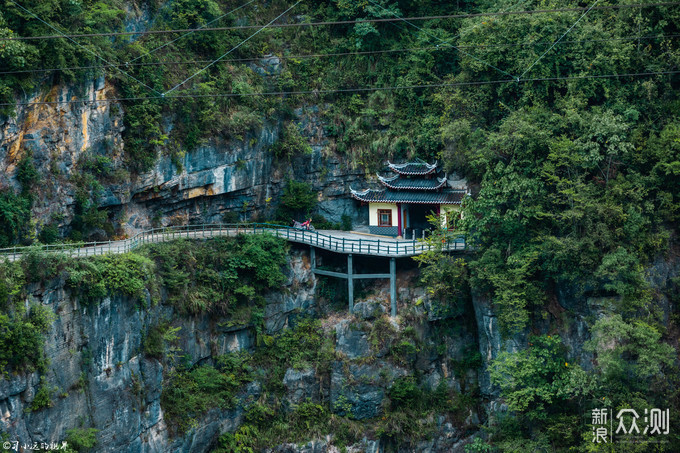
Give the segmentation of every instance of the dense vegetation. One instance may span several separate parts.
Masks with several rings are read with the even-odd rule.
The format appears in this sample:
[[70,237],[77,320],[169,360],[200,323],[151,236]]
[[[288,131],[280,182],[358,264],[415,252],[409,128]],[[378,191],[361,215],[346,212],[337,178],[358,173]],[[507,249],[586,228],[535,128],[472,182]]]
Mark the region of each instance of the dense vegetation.
[[[32,248],[21,260],[13,262],[0,260],[0,373],[29,369],[44,372],[47,364],[43,356],[44,334],[49,330],[54,316],[50,308],[39,304],[26,304],[32,299],[27,293],[28,284],[45,282],[63,276],[67,288],[85,307],[96,304],[106,297],[126,297],[136,302],[141,310],[160,303],[162,289],[165,302],[182,314],[215,313],[228,316],[233,325],[249,325],[254,323],[259,331],[261,326],[264,303],[263,294],[281,284],[285,279],[282,268],[286,261],[286,243],[270,235],[253,236],[241,236],[234,239],[218,238],[205,243],[181,240],[169,243],[151,245],[137,252],[118,255],[108,255],[79,259],[57,254],[48,254]],[[166,325],[150,329],[146,352],[152,356],[163,355],[165,343],[176,330]]]
[[[608,407],[672,407],[671,420],[679,417],[676,343],[677,311],[665,314],[662,303],[669,298],[675,308],[679,295],[677,279],[653,292],[647,270],[653,262],[662,267],[677,256],[677,228],[680,210],[679,79],[677,74],[611,75],[674,71],[680,61],[677,42],[680,8],[669,6],[592,10],[552,49],[551,45],[582,15],[580,11],[416,21],[418,29],[403,22],[356,23],[337,26],[267,29],[229,55],[234,58],[255,58],[271,52],[283,57],[281,70],[263,78],[251,69],[254,62],[226,61],[213,65],[177,91],[206,96],[163,100],[118,70],[105,71],[122,97],[153,97],[124,103],[126,156],[131,171],[147,170],[160,152],[179,155],[217,133],[240,141],[274,115],[286,121],[281,141],[272,150],[283,163],[307,149],[292,120],[294,107],[318,105],[333,149],[350,164],[373,169],[386,158],[439,158],[449,170],[464,174],[475,189],[459,225],[479,252],[465,264],[433,255],[424,274],[434,296],[456,308],[466,302],[456,288],[441,282],[458,282],[491,299],[506,340],[534,334],[526,350],[500,354],[491,373],[514,413],[491,430],[489,442],[507,451],[586,449],[595,446],[582,435],[590,432],[582,414],[604,401]],[[152,34],[133,41],[126,37],[90,37],[83,45],[114,62],[178,61],[182,64],[126,66],[124,70],[159,92],[167,91],[253,32],[242,28],[225,32],[197,32],[146,56],[170,37]],[[183,245],[148,252],[182,310],[229,310],[241,299],[254,297],[251,284],[277,284],[256,275],[237,285],[232,274],[259,268],[245,250],[244,263],[229,263],[233,270],[222,274],[174,262]],[[300,3],[292,12],[289,21],[321,21],[582,6],[579,2],[462,1],[458,2],[332,0]],[[73,33],[120,31],[125,19],[122,1],[33,0],[21,2],[43,19]],[[10,70],[98,65],[92,55],[68,40],[8,41],[0,49],[0,62]],[[154,19],[154,29],[197,27],[209,23],[237,4],[214,0],[144,2]],[[27,239],[33,174],[29,155],[19,169],[20,192],[0,192],[0,246]],[[559,336],[565,323],[600,303],[601,316],[587,318],[591,339],[585,347],[595,359],[592,371],[571,362]],[[36,36],[55,32],[8,1],[0,14],[0,35]],[[117,274],[103,259],[75,269],[81,291],[97,295],[107,290],[98,278]],[[291,4],[276,0],[221,19],[217,24],[265,23]],[[0,80],[0,102],[40,87],[41,75],[5,73]],[[92,185],[84,182],[79,204],[81,230],[104,226],[92,200]],[[72,82],[103,74],[103,69],[48,72],[48,83]],[[546,332],[543,313],[558,295],[575,302],[559,320],[551,318]],[[323,94],[324,90],[423,85],[442,84],[435,88],[381,90]],[[249,93],[317,89],[321,94],[257,97]],[[5,326],[36,323],[16,305]],[[307,214],[311,199],[302,204],[284,204],[282,216]],[[313,58],[298,55],[356,52],[363,54]],[[182,378],[199,383],[203,372],[192,371]],[[140,273],[148,263],[139,256],[134,264]],[[17,286],[9,285],[6,299],[10,305]],[[650,445],[626,445],[632,451],[646,451]],[[677,444],[659,444],[655,448],[677,450]],[[163,124],[163,117],[173,118],[171,132]],[[13,335],[15,327],[3,327],[3,335]],[[233,97],[209,97],[216,93],[234,93]],[[135,292],[147,283],[139,276]],[[35,355],[12,365],[25,366]]]

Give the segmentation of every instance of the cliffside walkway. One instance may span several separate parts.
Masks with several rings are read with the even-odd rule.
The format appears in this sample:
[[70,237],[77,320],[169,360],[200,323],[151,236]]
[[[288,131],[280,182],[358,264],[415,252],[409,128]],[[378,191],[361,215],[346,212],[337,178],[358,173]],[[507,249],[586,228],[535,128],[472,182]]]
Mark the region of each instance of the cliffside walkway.
[[[360,233],[331,230],[315,231],[265,223],[250,223],[248,224],[208,224],[155,228],[141,232],[130,238],[124,240],[73,244],[64,244],[33,246],[23,246],[0,249],[0,254],[12,262],[33,249],[51,253],[61,253],[71,257],[83,257],[110,254],[127,253],[143,245],[179,239],[199,239],[224,236],[233,237],[243,234],[271,234],[289,241],[310,246],[311,264],[314,274],[346,279],[348,280],[349,310],[353,312],[354,298],[354,279],[390,279],[391,314],[396,317],[396,258],[405,258],[421,254],[431,249],[428,244],[414,240],[394,239],[383,239],[379,237]],[[390,258],[390,273],[357,274],[353,272],[353,255],[361,255]],[[347,273],[318,269],[316,265],[316,248],[347,255]],[[468,249],[462,236],[456,236],[441,246],[444,251],[464,251]]]
[[[368,234],[331,230],[312,231],[279,225],[262,223],[251,223],[247,224],[207,224],[154,228],[141,232],[126,240],[82,243],[32,246],[19,246],[0,249],[0,255],[8,258],[13,261],[29,251],[37,249],[46,252],[62,253],[71,257],[85,257],[112,253],[116,254],[129,252],[145,244],[163,242],[182,238],[198,239],[222,236],[233,237],[242,234],[259,234],[268,233],[286,240],[338,253],[397,258],[411,257],[429,250],[429,246],[416,240],[391,239],[383,239]],[[466,245],[463,236],[458,236],[443,246],[445,251],[465,251]]]

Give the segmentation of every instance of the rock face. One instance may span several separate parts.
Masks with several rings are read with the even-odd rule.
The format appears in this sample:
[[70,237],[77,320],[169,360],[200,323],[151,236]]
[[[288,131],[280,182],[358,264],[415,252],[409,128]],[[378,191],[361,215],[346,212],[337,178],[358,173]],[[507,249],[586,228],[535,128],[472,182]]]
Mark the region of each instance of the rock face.
[[[38,373],[22,374],[0,381],[0,430],[21,441],[60,441],[66,439],[66,430],[82,426],[98,428],[98,451],[119,452],[207,451],[220,433],[234,430],[241,424],[242,408],[226,411],[212,410],[202,421],[201,425],[179,438],[172,438],[165,423],[160,403],[163,379],[163,368],[160,362],[143,354],[143,338],[149,328],[170,319],[180,328],[178,345],[195,364],[224,353],[252,349],[254,345],[254,333],[249,327],[225,328],[207,316],[191,317],[178,317],[169,306],[160,305],[141,311],[136,301],[118,297],[104,299],[94,306],[83,306],[65,290],[63,279],[57,279],[44,285],[29,288],[32,299],[53,309],[57,316],[48,336],[44,351],[50,362],[45,384],[52,388],[52,406],[36,411],[27,411],[41,384]],[[268,309],[278,317],[299,307],[305,291],[294,294],[287,287],[269,297]],[[290,260],[288,285],[302,286],[301,280],[312,289],[315,282],[299,253],[293,253]],[[242,401],[256,399],[260,394],[259,383],[251,382],[238,398]],[[307,392],[306,384],[301,390]]]
[[[96,427],[99,452],[206,452],[213,448],[219,434],[237,431],[244,422],[248,405],[269,396],[257,379],[242,386],[231,409],[214,409],[204,414],[196,427],[177,437],[166,423],[161,400],[166,370],[160,362],[144,353],[144,338],[150,328],[172,319],[172,325],[180,328],[176,345],[195,364],[209,363],[215,357],[228,352],[257,349],[254,330],[249,326],[234,327],[208,316],[185,316],[174,312],[172,306],[160,304],[141,310],[137,301],[111,296],[91,305],[83,305],[66,290],[64,276],[27,287],[27,302],[44,304],[57,314],[43,350],[50,364],[46,373],[21,373],[0,380],[0,431],[23,442],[62,441],[70,428]],[[280,289],[265,296],[264,328],[269,336],[295,325],[297,317],[310,316],[318,318],[332,348],[329,368],[320,371],[311,366],[281,370],[281,410],[292,411],[307,401],[320,404],[335,414],[368,425],[390,415],[394,387],[414,379],[422,390],[464,392],[478,387],[486,402],[456,415],[433,415],[426,423],[435,429],[430,439],[399,447],[396,451],[461,452],[470,440],[469,433],[509,409],[489,380],[486,368],[501,351],[525,348],[529,337],[524,333],[502,340],[492,302],[482,294],[472,294],[472,305],[463,315],[446,318],[417,283],[420,276],[413,270],[399,270],[398,317],[390,318],[386,313],[389,285],[376,284],[365,298],[356,300],[356,314],[329,310],[330,304],[314,292],[317,284],[306,248],[291,249],[286,272],[287,280]],[[581,296],[582,300],[563,302],[581,310],[570,314],[571,324],[560,327],[560,297],[546,307],[552,324],[536,324],[539,333],[556,327],[571,355],[586,364],[591,358],[580,349],[587,338],[586,319],[593,319],[604,301]],[[271,452],[337,452],[332,431],[301,445],[285,444],[269,447]],[[671,261],[659,261],[648,271],[652,289],[661,288],[680,273],[680,266]],[[370,438],[346,447],[351,452],[377,452],[394,447]],[[44,386],[49,389],[52,406],[30,411],[31,404]],[[481,366],[463,366],[477,350],[481,358]],[[565,288],[560,294],[576,294]]]
[[320,391],[315,371],[312,369],[308,369],[300,371],[291,368],[286,371],[283,381],[283,384],[287,392],[287,401],[291,406],[308,400],[318,401],[320,395]]
[[[0,118],[0,188],[12,187],[18,189],[19,185],[16,179],[16,166],[23,156],[30,153],[41,177],[41,188],[40,195],[34,204],[33,213],[40,223],[47,223],[53,215],[66,214],[65,223],[71,220],[75,191],[72,176],[78,173],[78,161],[83,154],[90,152],[109,156],[116,161],[121,161],[123,121],[123,111],[118,103],[99,102],[86,104],[78,103],[48,104],[18,107],[14,118]],[[33,98],[27,101],[65,101],[76,98],[83,99],[103,99],[115,97],[115,89],[100,77],[80,87],[53,86],[46,95]]]
[[[14,118],[0,118],[0,187],[20,188],[16,175],[16,166],[25,155],[30,154],[41,178],[41,190],[32,212],[39,227],[58,217],[62,232],[67,233],[74,214],[76,189],[86,156],[103,156],[109,160],[114,171],[101,181],[102,191],[98,200],[99,207],[108,209],[110,219],[121,233],[129,234],[153,226],[183,223],[222,222],[228,212],[231,220],[253,220],[272,217],[282,191],[289,179],[307,182],[318,195],[318,211],[330,221],[339,223],[343,215],[349,215],[354,225],[360,227],[368,222],[368,212],[351,198],[349,187],[363,185],[364,173],[325,149],[328,144],[318,108],[297,109],[295,120],[312,147],[312,153],[295,155],[290,159],[277,159],[270,149],[278,139],[282,123],[275,118],[264,122],[260,129],[251,131],[240,139],[213,138],[179,158],[172,158],[159,147],[159,155],[153,168],[146,173],[129,175],[124,161],[123,106],[116,102],[97,102],[19,106]],[[56,85],[46,96],[37,96],[27,101],[116,98],[115,88],[101,78],[78,87]],[[276,56],[263,60],[263,68],[271,72],[277,67]],[[165,118],[166,128],[172,130],[172,118]]]
[[[150,328],[171,320],[173,326],[180,328],[176,345],[192,364],[210,363],[213,357],[229,352],[256,349],[255,335],[251,327],[230,327],[209,316],[187,316],[176,313],[172,307],[163,303],[144,309],[138,308],[138,302],[121,297],[109,297],[91,305],[83,305],[65,289],[65,276],[30,286],[28,292],[32,301],[51,307],[57,316],[44,347],[50,364],[42,379],[37,372],[15,375],[0,381],[0,431],[23,442],[63,441],[69,428],[92,427],[97,428],[98,452],[206,452],[211,450],[220,434],[237,430],[244,421],[245,408],[263,395],[261,384],[253,380],[242,388],[232,409],[213,409],[202,416],[198,425],[181,436],[174,434],[166,422],[161,402],[165,375],[162,363],[144,353],[144,338]],[[315,295],[316,279],[311,271],[307,249],[293,249],[290,253],[286,282],[281,289],[266,295],[265,328],[271,336],[294,324],[297,316],[319,317],[334,345],[334,358],[329,371],[318,371],[313,368],[287,369],[281,383],[284,390],[282,408],[292,411],[306,401],[323,404],[335,414],[357,420],[376,420],[389,406],[389,392],[395,382],[418,371],[423,386],[433,389],[442,384],[457,391],[461,388],[460,378],[451,372],[447,364],[460,358],[461,351],[475,345],[474,336],[464,328],[451,330],[446,336],[446,349],[433,352],[442,335],[427,321],[428,315],[414,302],[424,294],[419,287],[400,292],[400,309],[406,319],[419,319],[418,328],[408,327],[401,318],[392,319],[385,315],[383,304],[387,288],[379,287],[364,300],[358,300],[356,307],[366,307],[354,316],[326,311]],[[421,451],[449,452],[461,438],[460,431],[444,416],[438,423],[438,436]],[[325,437],[301,445],[287,444],[271,447],[271,452],[337,452],[331,432]],[[40,387],[45,385],[50,388],[52,406],[27,412]],[[377,439],[365,439],[346,448],[351,452],[378,452],[384,449]],[[401,281],[414,283],[417,276],[410,271],[397,275]],[[418,343],[420,348],[410,350],[404,346]]]

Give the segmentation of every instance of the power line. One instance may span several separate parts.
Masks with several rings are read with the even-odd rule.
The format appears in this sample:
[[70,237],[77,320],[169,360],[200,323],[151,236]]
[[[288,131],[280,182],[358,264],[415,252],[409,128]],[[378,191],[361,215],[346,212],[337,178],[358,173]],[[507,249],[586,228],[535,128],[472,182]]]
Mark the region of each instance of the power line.
[[[195,32],[195,31],[184,33],[184,34],[143,54],[140,55],[126,63],[127,64],[131,63],[137,60],[171,44]],[[216,22],[229,15],[249,5],[256,0],[250,0],[250,1],[222,15],[198,28],[196,31],[200,30],[209,25]]]
[[295,4],[290,7],[276,17],[267,24],[252,34],[247,38],[215,60],[209,64],[192,75],[165,92],[160,96],[165,96],[196,76],[209,68],[224,58],[232,52],[240,47],[247,42],[252,38],[261,32],[274,22],[280,18],[298,5],[303,0],[298,0]]
[[542,54],[517,78],[520,79],[544,57],[548,53],[554,48],[556,44],[570,32],[588,13],[595,7],[599,0],[595,0],[593,4],[571,25],[567,31],[563,34]]
[[[373,51],[361,51],[330,53],[288,55],[264,54],[256,57],[240,58],[231,59],[223,62],[246,62],[259,61],[270,56],[274,56],[283,60],[334,57],[341,56],[360,56],[364,55],[398,53],[429,50],[441,50],[441,46],[433,45],[432,46],[377,50]],[[188,60],[186,61],[163,61],[136,63],[125,63],[106,65],[99,65],[68,67],[6,71],[0,71],[0,75],[6,74],[37,73],[72,70],[99,69],[122,66],[153,66],[176,65],[205,64],[213,60]],[[667,35],[627,36],[623,37],[582,40],[563,40],[557,44],[577,44],[633,40],[642,40],[672,38],[680,37],[680,34],[671,34]],[[537,45],[539,42],[531,42],[465,45],[461,45],[457,47],[468,49],[504,48],[509,47],[523,47]]]
[[0,106],[20,106],[69,104],[132,101],[201,98],[262,97],[275,96],[302,95],[311,94],[315,95],[357,92],[390,91],[413,89],[444,88],[462,86],[495,85],[512,83],[516,85],[534,82],[572,80],[617,78],[632,77],[642,77],[658,75],[667,75],[680,74],[680,70],[663,71],[593,75],[550,77],[513,80],[504,79],[497,80],[461,82],[397,86],[348,88],[342,89],[316,90],[282,91],[247,93],[240,94],[234,93],[196,94],[179,95],[160,97],[137,97],[115,98],[88,100],[48,101],[41,101],[21,103],[0,103]]
[[[45,21],[29,10],[24,7],[13,0],[8,0],[38,20],[57,32],[57,33],[61,33],[61,31],[52,25]],[[110,62],[99,55],[93,51],[85,47],[73,39],[65,35],[61,36],[71,41],[79,47],[83,49],[97,58],[103,61],[108,64],[112,64]],[[137,82],[143,86],[156,93],[162,94],[151,87],[147,85],[128,73],[118,68],[118,72],[119,71]]]
[[[588,7],[576,7],[572,8],[563,8],[532,10],[459,14],[424,16],[397,18],[383,18],[334,21],[326,21],[302,23],[274,24],[270,28],[308,27],[334,25],[348,25],[360,23],[371,23],[394,22],[401,20],[418,21],[445,19],[469,18],[476,17],[518,15],[586,11]],[[227,31],[232,30],[255,29],[261,25],[242,25],[244,26],[216,27],[159,30],[135,31],[97,33],[62,35],[52,35],[5,37],[0,37],[0,41],[34,40],[62,38],[67,37],[72,38],[103,37],[162,34],[188,32]],[[595,10],[613,10],[635,8],[646,8],[664,6],[678,6],[680,2],[657,2],[655,3],[615,5],[604,5],[593,8]]]
[[452,44],[448,41],[444,40],[422,28],[405,19],[398,16],[392,11],[386,8],[372,0],[369,0],[369,2],[379,7],[393,15],[402,21],[408,24],[417,29],[423,33],[444,43],[450,46],[465,55],[501,73],[510,77],[515,78],[513,75],[502,69],[475,56],[464,51]]

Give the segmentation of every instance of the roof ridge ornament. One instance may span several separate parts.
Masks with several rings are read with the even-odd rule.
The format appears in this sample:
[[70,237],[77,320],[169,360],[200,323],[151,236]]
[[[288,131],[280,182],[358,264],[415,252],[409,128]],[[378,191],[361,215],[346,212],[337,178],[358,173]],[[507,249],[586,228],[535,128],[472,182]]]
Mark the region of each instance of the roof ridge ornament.
[[415,161],[407,162],[399,164],[392,163],[388,161],[388,167],[393,171],[399,174],[412,176],[419,175],[427,175],[436,172],[437,168],[437,162],[430,164],[418,158],[419,161]]
[[380,181],[384,183],[387,182],[391,182],[399,178],[399,174],[396,175],[388,178],[389,177],[384,177],[379,174],[376,173],[377,176]]

